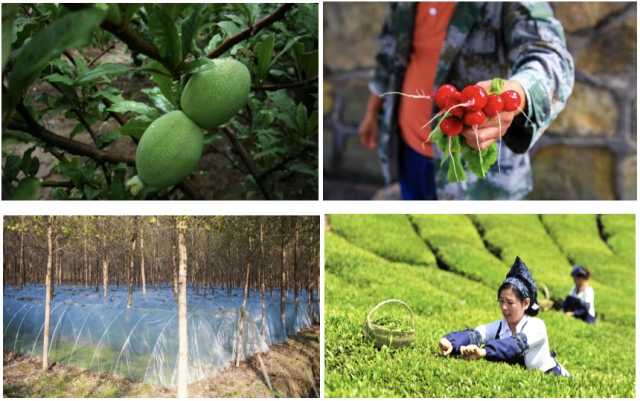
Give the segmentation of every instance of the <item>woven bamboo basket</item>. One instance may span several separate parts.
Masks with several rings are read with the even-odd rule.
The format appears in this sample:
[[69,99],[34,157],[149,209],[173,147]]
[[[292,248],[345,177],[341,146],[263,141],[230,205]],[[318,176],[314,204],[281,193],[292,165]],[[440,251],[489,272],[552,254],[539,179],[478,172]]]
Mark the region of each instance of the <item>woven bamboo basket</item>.
[[[365,334],[375,342],[376,347],[380,348],[384,345],[395,348],[399,348],[407,346],[411,344],[415,341],[416,334],[415,327],[415,316],[408,304],[400,300],[390,299],[381,302],[372,308],[367,315],[364,327]],[[408,330],[398,330],[390,329],[384,326],[374,323],[373,314],[384,306],[391,304],[399,304],[407,310],[410,315],[411,321],[411,328]]]

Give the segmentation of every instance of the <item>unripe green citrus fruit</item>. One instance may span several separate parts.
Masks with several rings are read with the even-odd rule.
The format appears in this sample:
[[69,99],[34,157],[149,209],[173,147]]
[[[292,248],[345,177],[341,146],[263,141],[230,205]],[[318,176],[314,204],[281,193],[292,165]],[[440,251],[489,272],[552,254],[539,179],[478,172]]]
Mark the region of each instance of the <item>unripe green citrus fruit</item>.
[[201,157],[203,146],[203,135],[201,129],[181,111],[172,111],[156,119],[146,130],[143,134],[138,145],[136,155],[136,167],[138,175],[145,185],[155,189],[161,189],[178,183],[195,169]]
[[251,76],[246,66],[239,61],[229,58],[214,59],[210,68],[193,75],[186,84],[181,97],[181,107],[185,114],[201,127],[207,129],[213,129],[231,119],[247,102],[251,84]]

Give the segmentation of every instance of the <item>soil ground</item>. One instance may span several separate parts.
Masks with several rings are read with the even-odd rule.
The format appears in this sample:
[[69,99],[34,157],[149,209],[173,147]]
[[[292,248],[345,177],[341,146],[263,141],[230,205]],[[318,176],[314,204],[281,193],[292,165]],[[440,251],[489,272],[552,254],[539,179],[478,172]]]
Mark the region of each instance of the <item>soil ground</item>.
[[[290,338],[287,343],[272,346],[268,353],[261,354],[264,370],[260,368],[259,359],[255,356],[241,363],[239,367],[230,367],[222,370],[217,376],[189,385],[189,395],[193,397],[240,397],[244,398],[263,397],[319,397],[320,352],[319,347],[319,326],[315,326]],[[105,374],[100,374],[72,367],[55,364],[46,372],[41,371],[41,359],[5,352],[3,356],[3,397],[47,398],[52,397],[155,397],[176,397],[175,390],[158,387]],[[263,371],[267,373],[272,390],[268,386]]]

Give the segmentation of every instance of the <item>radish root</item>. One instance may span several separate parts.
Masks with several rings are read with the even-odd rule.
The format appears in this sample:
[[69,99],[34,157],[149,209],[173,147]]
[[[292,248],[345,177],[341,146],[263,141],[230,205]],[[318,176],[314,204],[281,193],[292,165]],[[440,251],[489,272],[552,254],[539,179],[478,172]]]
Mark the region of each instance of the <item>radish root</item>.
[[453,157],[452,151],[452,147],[451,140],[452,142],[452,137],[448,137],[448,150],[451,161],[453,167],[454,175],[456,179],[456,181],[459,181],[456,169],[456,165],[455,161]]
[[502,135],[501,120],[499,114],[498,115],[498,119],[497,117],[499,128],[499,133],[500,139],[499,137],[498,152],[497,158],[498,164],[498,171],[500,175],[501,173],[501,165],[500,158],[502,143]]
[[484,170],[483,164],[482,149],[480,149],[480,146],[478,132],[478,125],[474,125],[473,128],[474,133],[476,138],[478,149],[478,153],[480,161],[480,165],[483,178],[484,176],[485,178],[486,174]]

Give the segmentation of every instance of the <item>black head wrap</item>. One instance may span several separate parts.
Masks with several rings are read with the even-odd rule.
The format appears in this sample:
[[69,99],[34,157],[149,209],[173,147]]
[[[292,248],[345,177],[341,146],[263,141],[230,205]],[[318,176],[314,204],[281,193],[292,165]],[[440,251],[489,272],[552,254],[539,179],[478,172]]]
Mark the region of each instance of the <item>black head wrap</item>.
[[575,265],[572,270],[571,275],[573,277],[580,277],[589,278],[590,275],[588,271],[583,267],[579,265]]
[[530,298],[531,302],[527,312],[532,311],[537,313],[539,306],[537,302],[537,286],[529,270],[522,260],[517,256],[511,268],[507,274],[503,284],[508,283],[512,285],[519,290],[522,295],[526,298]]

